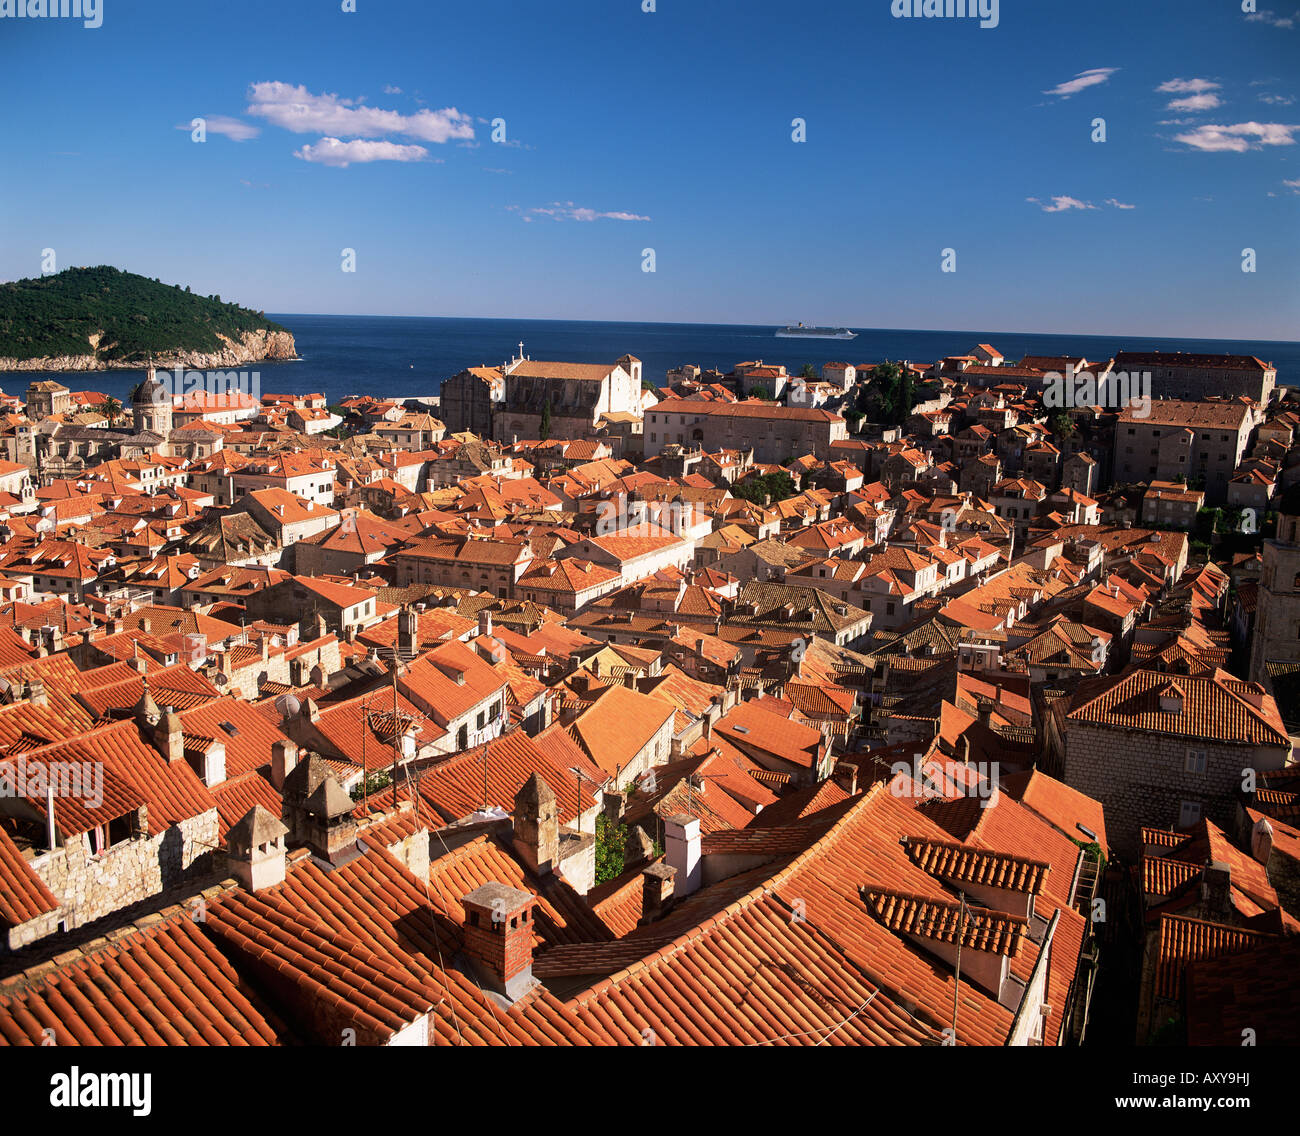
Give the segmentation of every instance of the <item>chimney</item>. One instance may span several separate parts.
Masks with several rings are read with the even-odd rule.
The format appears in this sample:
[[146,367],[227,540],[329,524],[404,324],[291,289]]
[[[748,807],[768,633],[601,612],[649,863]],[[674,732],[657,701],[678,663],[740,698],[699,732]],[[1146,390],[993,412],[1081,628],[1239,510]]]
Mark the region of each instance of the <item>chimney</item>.
[[154,744],[170,765],[184,760],[184,748],[182,728],[178,714],[172,706],[166,706],[163,711],[154,733]]
[[227,838],[227,862],[232,875],[251,893],[279,885],[285,880],[287,827],[261,804],[253,806],[245,816],[230,829]]
[[1252,828],[1250,839],[1250,848],[1252,857],[1267,868],[1271,855],[1273,844],[1273,828],[1266,817],[1261,817]]
[[676,892],[684,896],[694,893],[702,885],[700,820],[683,814],[668,814],[663,817],[666,855],[664,860],[676,871]]
[[398,652],[402,654],[415,654],[418,648],[418,614],[414,609],[404,608],[399,612],[397,646]]
[[282,739],[273,743],[271,749],[271,777],[274,787],[278,790],[283,790],[285,779],[298,763],[298,745],[290,739]]
[[1219,921],[1226,918],[1230,909],[1231,883],[1231,868],[1225,863],[1216,861],[1208,864],[1203,868],[1201,886],[1202,918],[1211,921]]
[[38,676],[31,678],[28,690],[28,700],[31,704],[44,707],[48,705],[48,696],[42,679]]
[[216,739],[203,755],[203,768],[199,771],[205,787],[212,787],[220,784],[226,780],[226,751],[224,742]]
[[489,609],[483,609],[479,615],[479,631],[480,635],[490,637],[493,633],[493,625],[492,614]]
[[530,892],[513,888],[499,882],[490,882],[472,891],[461,900],[465,913],[463,932],[464,950],[479,977],[486,985],[513,1002],[532,988],[533,913],[534,897]]
[[848,762],[836,762],[832,776],[833,781],[851,796],[857,794],[858,766]]
[[650,865],[642,871],[643,894],[642,899],[642,912],[639,924],[648,923],[661,916],[674,893],[676,869],[661,861]]
[[513,844],[515,849],[535,871],[542,875],[555,869],[559,848],[558,808],[554,793],[542,778],[533,772],[521,787],[514,799],[513,832]]

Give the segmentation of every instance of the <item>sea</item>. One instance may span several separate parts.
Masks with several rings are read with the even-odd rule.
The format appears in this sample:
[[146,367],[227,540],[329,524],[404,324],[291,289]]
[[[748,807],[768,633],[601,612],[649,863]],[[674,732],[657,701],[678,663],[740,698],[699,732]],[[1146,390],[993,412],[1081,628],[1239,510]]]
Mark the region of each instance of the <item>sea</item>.
[[[1278,341],[1177,339],[963,330],[859,329],[854,341],[776,338],[774,326],[709,324],[358,316],[267,313],[293,333],[300,359],[292,362],[246,364],[244,369],[259,374],[261,393],[321,393],[333,405],[354,393],[413,400],[437,396],[442,381],[467,367],[500,365],[521,350],[532,359],[585,363],[611,363],[629,353],[642,360],[644,378],[661,384],[668,370],[689,363],[726,372],[739,362],[757,360],[786,366],[791,372],[832,361],[869,365],[889,359],[928,363],[949,355],[968,353],[978,342],[990,343],[1011,362],[1027,354],[1083,356],[1089,360],[1110,358],[1119,349],[1252,354],[1277,366],[1279,385],[1300,385],[1300,342]],[[54,378],[75,391],[92,390],[125,402],[131,389],[143,378],[142,370],[56,373],[0,372],[0,388],[21,398],[32,380]]]

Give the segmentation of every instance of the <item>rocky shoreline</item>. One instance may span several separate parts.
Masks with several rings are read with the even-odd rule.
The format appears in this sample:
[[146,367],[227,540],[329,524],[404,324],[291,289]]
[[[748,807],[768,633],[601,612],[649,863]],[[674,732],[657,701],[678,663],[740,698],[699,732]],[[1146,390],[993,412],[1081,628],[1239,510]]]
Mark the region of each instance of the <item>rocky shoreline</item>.
[[[238,340],[219,333],[219,338],[229,346],[216,352],[183,351],[165,355],[155,355],[153,362],[160,369],[171,369],[177,366],[198,370],[220,369],[267,361],[289,361],[298,358],[293,335],[285,331],[260,330],[243,332]],[[100,357],[96,344],[88,343],[88,352],[84,354],[24,359],[0,356],[0,372],[92,372],[114,370],[141,370],[147,365],[147,359],[107,360]]]

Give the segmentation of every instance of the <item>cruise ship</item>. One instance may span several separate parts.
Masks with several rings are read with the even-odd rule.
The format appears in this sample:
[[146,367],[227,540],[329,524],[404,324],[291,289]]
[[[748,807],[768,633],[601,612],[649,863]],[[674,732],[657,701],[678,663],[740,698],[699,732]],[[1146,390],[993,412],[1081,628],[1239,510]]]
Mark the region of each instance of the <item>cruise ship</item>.
[[776,337],[816,338],[846,340],[856,338],[856,333],[847,328],[836,328],[812,326],[800,323],[779,329],[775,333]]

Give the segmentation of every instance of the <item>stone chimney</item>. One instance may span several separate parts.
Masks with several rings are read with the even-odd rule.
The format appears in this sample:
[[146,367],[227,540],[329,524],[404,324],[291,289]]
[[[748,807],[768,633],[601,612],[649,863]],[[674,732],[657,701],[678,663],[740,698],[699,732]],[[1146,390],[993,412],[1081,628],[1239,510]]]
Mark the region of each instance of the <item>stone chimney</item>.
[[283,819],[289,831],[289,841],[295,845],[306,845],[318,858],[338,867],[356,856],[357,824],[352,814],[353,802],[332,775],[326,761],[313,752],[286,775],[283,792]]
[[1211,862],[1203,868],[1201,884],[1202,918],[1211,921],[1217,921],[1226,918],[1230,910],[1231,894],[1231,867],[1224,862]]
[[700,823],[698,819],[682,814],[668,814],[663,817],[666,850],[665,861],[675,872],[675,888],[678,895],[689,895],[699,889],[702,879]]
[[133,711],[135,720],[142,731],[151,731],[158,726],[162,714],[148,691],[147,677],[142,684],[142,694]]
[[163,711],[153,734],[154,745],[171,765],[184,760],[184,747],[182,726],[178,715],[173,707],[167,706]]
[[275,741],[271,748],[271,780],[277,790],[283,790],[286,777],[290,774],[298,762],[298,747],[296,743],[289,739]]
[[418,648],[418,613],[413,609],[408,607],[401,610],[398,617],[398,634],[397,649],[400,654],[414,654]]
[[639,923],[644,924],[652,921],[662,915],[674,895],[676,869],[661,861],[646,867],[642,873],[643,892],[642,901],[642,913]]
[[28,700],[31,704],[44,707],[48,705],[49,699],[43,680],[38,674],[30,680],[28,691]]
[[230,829],[227,838],[227,862],[232,875],[251,893],[272,887],[284,881],[286,869],[286,837],[289,831],[283,823],[260,804],[253,806],[245,816]]
[[491,610],[485,608],[479,614],[479,631],[480,635],[490,637],[493,633],[493,622]]
[[555,870],[559,847],[558,807],[554,793],[538,774],[532,773],[515,796],[513,820],[513,844],[515,849],[539,875]]
[[608,790],[603,793],[602,811],[609,821],[616,824],[621,821],[626,804],[626,796],[621,792]]
[[513,888],[499,882],[490,882],[472,891],[461,900],[465,913],[463,932],[464,951],[482,982],[512,1002],[532,988],[533,913],[534,897],[530,892]]
[[848,762],[837,762],[834,768],[832,778],[838,786],[845,790],[850,796],[857,793],[857,783],[859,770],[857,766]]

